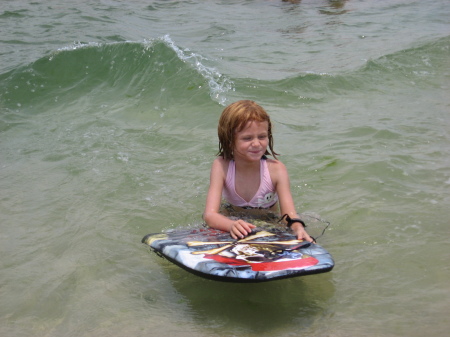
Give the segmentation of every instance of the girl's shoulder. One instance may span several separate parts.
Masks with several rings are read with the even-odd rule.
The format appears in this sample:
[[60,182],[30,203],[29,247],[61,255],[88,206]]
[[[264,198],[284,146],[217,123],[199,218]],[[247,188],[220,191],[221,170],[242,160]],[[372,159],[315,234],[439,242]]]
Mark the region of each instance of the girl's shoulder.
[[285,170],[286,168],[286,167],[281,161],[274,159],[268,158],[266,160],[270,171],[271,170]]
[[271,159],[267,159],[268,169],[271,177],[273,181],[277,181],[281,178],[286,177],[288,173],[287,172],[286,166],[280,161],[275,159]]
[[212,164],[212,170],[215,171],[219,171],[226,175],[230,161],[225,159],[220,156],[215,158]]
[[213,162],[213,165],[217,165],[224,166],[228,167],[228,166],[230,162],[230,160],[227,160],[220,156],[219,156],[215,158]]

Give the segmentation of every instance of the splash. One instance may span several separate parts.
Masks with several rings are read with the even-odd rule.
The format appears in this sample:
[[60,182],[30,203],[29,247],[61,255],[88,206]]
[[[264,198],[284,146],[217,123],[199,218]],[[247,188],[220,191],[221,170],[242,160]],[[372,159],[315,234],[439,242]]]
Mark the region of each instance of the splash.
[[226,100],[226,93],[231,90],[234,90],[234,83],[223,75],[216,69],[213,67],[208,67],[204,64],[208,59],[199,54],[194,53],[187,48],[183,49],[179,48],[170,37],[168,34],[159,39],[175,52],[182,61],[188,63],[203,77],[208,81],[208,85],[210,89],[210,97],[225,106]]

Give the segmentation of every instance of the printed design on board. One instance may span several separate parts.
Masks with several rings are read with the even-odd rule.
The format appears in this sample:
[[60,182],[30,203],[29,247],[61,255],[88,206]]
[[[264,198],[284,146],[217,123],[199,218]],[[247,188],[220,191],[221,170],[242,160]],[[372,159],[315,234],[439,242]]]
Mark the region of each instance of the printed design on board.
[[204,258],[213,260],[222,263],[234,266],[248,266],[254,271],[277,271],[289,269],[300,269],[316,265],[319,261],[315,258],[306,254],[301,253],[299,249],[305,246],[305,242],[296,239],[290,240],[274,241],[266,240],[274,234],[265,231],[261,231],[245,238],[235,241],[188,241],[186,244],[190,247],[201,247],[207,245],[221,245],[221,247],[205,250],[192,251],[191,254],[196,255],[203,254]]

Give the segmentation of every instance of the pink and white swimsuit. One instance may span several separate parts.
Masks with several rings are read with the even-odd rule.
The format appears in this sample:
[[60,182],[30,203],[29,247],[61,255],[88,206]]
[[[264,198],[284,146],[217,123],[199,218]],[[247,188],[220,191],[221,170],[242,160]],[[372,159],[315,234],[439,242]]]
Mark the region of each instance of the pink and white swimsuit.
[[232,205],[245,208],[271,208],[278,200],[278,196],[271,180],[266,159],[262,158],[260,162],[260,185],[258,190],[251,200],[248,202],[238,195],[235,188],[235,164],[234,160],[230,160],[227,175],[223,192],[223,197]]

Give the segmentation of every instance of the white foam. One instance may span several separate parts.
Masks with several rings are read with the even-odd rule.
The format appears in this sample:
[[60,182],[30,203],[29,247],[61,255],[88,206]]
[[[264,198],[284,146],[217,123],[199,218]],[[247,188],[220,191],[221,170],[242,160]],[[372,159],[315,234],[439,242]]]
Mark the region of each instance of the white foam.
[[193,52],[188,49],[180,49],[168,35],[164,35],[160,40],[164,42],[168,46],[175,51],[178,56],[182,61],[190,63],[208,82],[211,98],[217,101],[222,105],[225,105],[226,99],[225,94],[234,88],[234,83],[229,79],[223,75],[214,67],[207,67],[201,62],[208,59],[201,55]]

